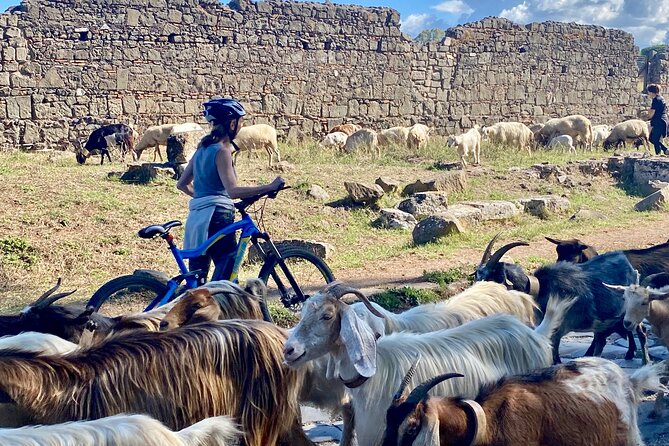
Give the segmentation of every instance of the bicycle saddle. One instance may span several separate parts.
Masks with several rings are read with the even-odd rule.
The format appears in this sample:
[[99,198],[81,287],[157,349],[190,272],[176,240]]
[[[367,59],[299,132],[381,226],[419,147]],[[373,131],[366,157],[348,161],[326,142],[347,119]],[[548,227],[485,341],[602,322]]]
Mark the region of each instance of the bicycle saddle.
[[173,220],[168,222],[161,225],[151,225],[141,229],[138,233],[138,237],[146,239],[150,239],[155,237],[167,233],[171,229],[175,227],[182,226],[182,222],[177,220]]

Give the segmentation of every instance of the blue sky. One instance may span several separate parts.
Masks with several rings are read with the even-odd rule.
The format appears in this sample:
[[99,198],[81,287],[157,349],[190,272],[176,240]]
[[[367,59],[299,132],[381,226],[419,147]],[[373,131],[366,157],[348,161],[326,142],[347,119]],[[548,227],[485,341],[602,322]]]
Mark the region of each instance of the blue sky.
[[[652,44],[665,43],[669,42],[669,0],[357,0],[332,0],[336,3],[352,3],[369,6],[387,6],[398,10],[401,14],[403,31],[413,36],[427,28],[443,28],[493,15],[506,17],[518,23],[550,20],[594,24],[626,30],[635,36],[636,44],[642,47]],[[0,11],[20,1],[0,0]]]

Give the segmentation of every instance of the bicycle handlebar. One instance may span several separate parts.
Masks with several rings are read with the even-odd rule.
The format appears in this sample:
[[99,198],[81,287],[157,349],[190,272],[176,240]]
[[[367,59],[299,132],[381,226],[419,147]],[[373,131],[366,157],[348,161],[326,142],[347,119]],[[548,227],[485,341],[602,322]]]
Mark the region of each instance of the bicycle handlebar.
[[247,208],[261,199],[265,197],[272,199],[276,198],[279,192],[283,190],[290,189],[292,186],[283,186],[282,188],[269,192],[257,195],[243,199],[235,203],[234,205],[237,210],[241,212],[245,212],[246,208]]

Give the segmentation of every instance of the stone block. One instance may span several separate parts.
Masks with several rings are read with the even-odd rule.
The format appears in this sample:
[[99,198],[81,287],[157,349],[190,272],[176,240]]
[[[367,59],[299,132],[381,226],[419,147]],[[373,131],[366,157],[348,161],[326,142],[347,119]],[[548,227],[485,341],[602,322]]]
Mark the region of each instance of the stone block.
[[570,203],[568,199],[560,196],[544,196],[542,197],[537,197],[518,200],[519,204],[523,207],[525,212],[531,215],[544,219],[548,219],[551,215],[563,212],[569,209]]
[[17,96],[13,97],[9,97],[6,99],[7,113],[7,117],[11,119],[30,119],[32,116],[32,105],[30,96]]
[[463,226],[468,227],[479,225],[483,219],[483,214],[481,210],[475,207],[464,204],[455,204],[450,206],[446,212],[440,215],[451,217],[457,219]]
[[129,8],[127,11],[126,21],[126,25],[131,26],[138,26],[139,24],[139,19],[141,15],[140,11],[135,9]]
[[367,205],[376,203],[384,194],[384,193],[380,186],[376,185],[368,185],[363,183],[349,182],[345,182],[344,185],[349,196],[354,203],[363,204]]
[[415,244],[419,245],[437,241],[439,239],[449,235],[463,233],[465,230],[461,223],[456,218],[449,216],[431,216],[417,223],[412,232],[412,237]]
[[407,185],[401,193],[406,196],[420,192],[435,191],[440,191],[450,193],[460,193],[465,190],[467,183],[467,178],[464,170],[456,170],[447,172],[436,178],[422,180],[418,180],[414,183]]
[[391,194],[397,192],[399,188],[399,182],[386,177],[380,177],[375,180],[375,184],[379,185],[385,193]]
[[468,202],[463,202],[462,204],[481,210],[481,221],[498,220],[507,220],[512,218],[521,213],[519,208],[514,203],[507,201],[472,201]]
[[381,209],[379,218],[373,222],[374,226],[386,229],[401,229],[405,230],[412,229],[417,223],[416,218],[410,214],[397,209],[387,208],[389,209]]
[[325,201],[329,199],[329,195],[321,186],[314,184],[312,185],[311,185],[307,191],[307,195],[317,200]]
[[404,200],[397,205],[398,209],[402,211],[410,214],[419,219],[429,216],[444,213],[448,208],[448,195],[441,192],[421,192],[413,195],[409,198]]
[[669,187],[666,187],[648,196],[636,204],[634,208],[635,210],[640,212],[654,210],[659,210],[663,208],[669,197]]

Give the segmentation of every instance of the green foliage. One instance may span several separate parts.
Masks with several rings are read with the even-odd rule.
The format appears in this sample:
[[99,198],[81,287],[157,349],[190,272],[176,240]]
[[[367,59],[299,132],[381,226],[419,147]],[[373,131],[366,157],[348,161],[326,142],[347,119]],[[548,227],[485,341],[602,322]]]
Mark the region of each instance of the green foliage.
[[277,302],[268,302],[268,308],[269,312],[275,324],[283,328],[288,328],[292,327],[298,323],[299,319],[299,315],[294,313]]
[[657,44],[659,45],[655,45],[644,48],[640,50],[640,55],[648,57],[653,51],[658,52],[663,50],[668,46],[665,44]]
[[408,287],[403,287],[399,288],[392,288],[372,296],[369,298],[389,311],[402,311],[423,304],[436,302],[442,300],[438,294],[431,290]]
[[420,32],[413,40],[418,43],[424,44],[432,42],[438,42],[442,40],[445,35],[445,31],[442,29],[428,29]]
[[29,267],[33,265],[37,262],[38,258],[36,251],[28,242],[27,240],[21,237],[7,237],[9,238],[0,239],[0,262],[4,264],[19,267]]
[[435,271],[423,271],[423,277],[426,281],[443,286],[465,279],[471,281],[470,275],[471,271],[468,271],[462,268],[451,268],[447,270]]

